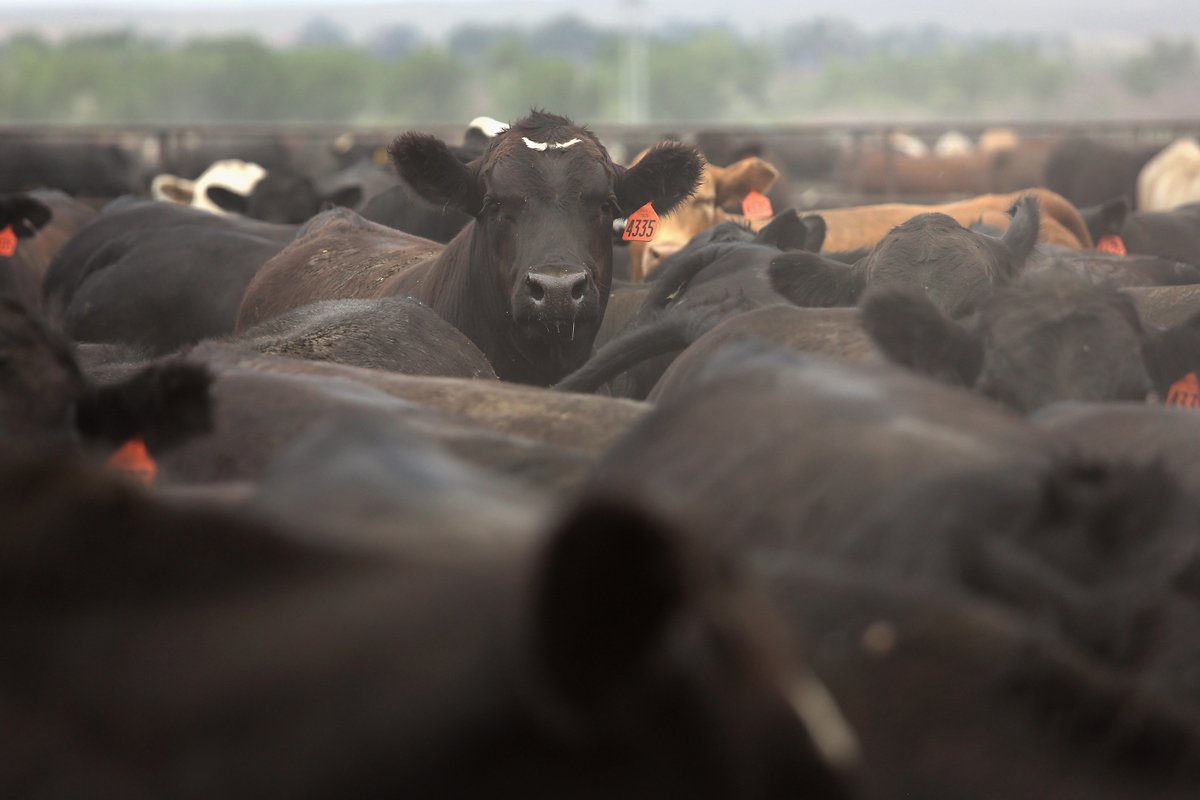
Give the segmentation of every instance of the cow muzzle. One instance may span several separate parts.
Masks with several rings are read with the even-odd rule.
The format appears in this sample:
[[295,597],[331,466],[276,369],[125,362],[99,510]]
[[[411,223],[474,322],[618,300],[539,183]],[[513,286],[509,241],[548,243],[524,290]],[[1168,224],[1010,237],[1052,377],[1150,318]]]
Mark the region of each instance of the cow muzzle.
[[524,299],[530,318],[545,323],[572,323],[581,315],[589,296],[594,290],[590,274],[583,267],[547,266],[531,269],[525,276],[523,290]]

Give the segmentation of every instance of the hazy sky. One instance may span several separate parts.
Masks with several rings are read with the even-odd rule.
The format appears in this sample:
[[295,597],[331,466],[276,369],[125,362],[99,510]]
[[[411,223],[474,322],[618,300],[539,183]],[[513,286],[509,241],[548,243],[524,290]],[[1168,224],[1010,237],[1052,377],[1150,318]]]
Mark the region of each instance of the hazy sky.
[[[583,4],[569,0],[351,0],[341,3],[312,0],[59,0],[0,0],[0,31],[44,25],[58,32],[131,23],[152,30],[168,26],[175,31],[262,28],[268,36],[282,36],[286,25],[295,28],[316,14],[328,16],[360,34],[378,25],[408,21],[435,37],[456,23],[470,20],[479,22],[518,21],[530,24],[571,12],[597,24],[623,25],[629,10],[623,0],[601,0]],[[935,0],[808,0],[792,3],[775,0],[644,0],[642,18],[651,26],[673,21],[698,22],[726,21],[744,30],[769,32],[790,21],[825,15],[845,19],[865,28],[937,24],[956,31],[991,33],[1034,31],[1105,37],[1142,36],[1149,33],[1200,36],[1200,0]]]

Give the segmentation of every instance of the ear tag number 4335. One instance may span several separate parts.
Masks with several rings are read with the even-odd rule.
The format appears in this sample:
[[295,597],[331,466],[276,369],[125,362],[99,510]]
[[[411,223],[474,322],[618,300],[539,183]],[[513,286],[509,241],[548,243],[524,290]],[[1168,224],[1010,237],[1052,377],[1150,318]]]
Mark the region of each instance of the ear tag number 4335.
[[647,203],[628,217],[626,226],[622,236],[624,241],[648,242],[652,241],[655,235],[659,218],[651,203]]

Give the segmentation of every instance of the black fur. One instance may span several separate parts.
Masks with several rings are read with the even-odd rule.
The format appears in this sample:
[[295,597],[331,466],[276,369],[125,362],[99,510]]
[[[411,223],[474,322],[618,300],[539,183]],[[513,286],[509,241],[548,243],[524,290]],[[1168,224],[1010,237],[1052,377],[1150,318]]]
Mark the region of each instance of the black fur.
[[830,307],[855,305],[866,287],[865,277],[859,266],[848,266],[805,251],[784,253],[772,260],[769,269],[771,283],[775,290],[794,304],[805,307]]
[[982,365],[982,347],[977,338],[959,323],[946,318],[924,294],[913,290],[894,288],[868,292],[861,303],[861,316],[863,327],[883,352],[894,361],[951,385],[974,386]]

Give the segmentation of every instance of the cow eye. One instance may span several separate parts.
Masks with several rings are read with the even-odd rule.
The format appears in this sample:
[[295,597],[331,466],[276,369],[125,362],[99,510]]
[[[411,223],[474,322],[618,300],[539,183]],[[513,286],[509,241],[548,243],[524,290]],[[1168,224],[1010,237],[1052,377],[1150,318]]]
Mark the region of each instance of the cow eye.
[[615,217],[620,216],[621,212],[615,195],[610,195],[605,198],[601,205],[602,212],[609,214]]

